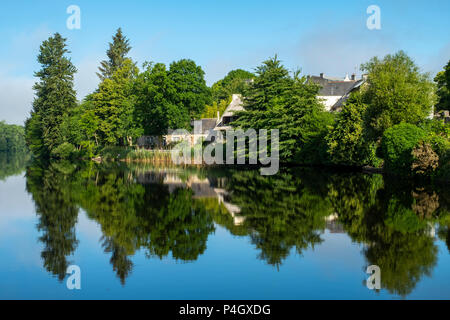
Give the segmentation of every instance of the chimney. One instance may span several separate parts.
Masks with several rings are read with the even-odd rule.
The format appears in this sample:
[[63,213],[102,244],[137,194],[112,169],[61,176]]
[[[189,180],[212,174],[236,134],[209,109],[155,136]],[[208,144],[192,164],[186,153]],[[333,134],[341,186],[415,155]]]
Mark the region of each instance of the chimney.
[[356,74],[352,74],[351,79],[353,81],[357,80],[356,79]]
[[320,73],[320,78],[324,79],[322,78],[324,78],[324,73]]

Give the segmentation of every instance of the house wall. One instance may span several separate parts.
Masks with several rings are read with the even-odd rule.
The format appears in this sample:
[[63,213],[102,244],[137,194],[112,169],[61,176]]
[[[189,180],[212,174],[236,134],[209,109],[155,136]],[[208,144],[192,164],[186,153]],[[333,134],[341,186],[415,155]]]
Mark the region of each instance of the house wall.
[[319,100],[324,104],[326,111],[331,111],[331,108],[343,97],[341,96],[318,96]]
[[180,135],[176,135],[170,134],[172,135],[166,135],[165,137],[167,144],[169,144],[173,142],[178,142],[184,140],[189,142],[191,146],[192,147],[199,143],[201,139],[205,140],[208,136],[205,134],[198,134]]

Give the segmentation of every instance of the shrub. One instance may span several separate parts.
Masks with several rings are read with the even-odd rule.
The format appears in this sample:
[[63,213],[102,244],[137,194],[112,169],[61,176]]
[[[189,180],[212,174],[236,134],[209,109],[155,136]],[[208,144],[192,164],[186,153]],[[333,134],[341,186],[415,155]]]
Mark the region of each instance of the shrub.
[[65,142],[57,147],[51,151],[51,158],[56,159],[70,159],[77,152],[76,148],[72,144]]
[[434,176],[442,180],[450,180],[450,123],[446,123],[442,120],[435,120],[428,120],[423,122],[420,126],[422,128],[427,132],[427,136],[424,140],[430,145],[439,158],[439,166],[435,172]]
[[362,166],[366,165],[379,166],[381,160],[376,157],[376,143],[367,140],[364,135],[364,124],[363,117],[366,107],[365,105],[358,101],[358,97],[354,96],[343,108],[341,113],[337,117],[336,121],[332,129],[329,133],[326,138],[329,156],[332,163],[342,165]]
[[435,153],[429,143],[422,142],[412,150],[412,155],[414,159],[411,169],[414,173],[422,175],[429,175],[437,169],[439,164],[439,157],[436,152]]
[[411,174],[411,169],[414,159],[412,152],[415,147],[426,137],[426,132],[422,129],[414,125],[405,123],[401,123],[390,128],[385,131],[382,140],[381,148],[383,157],[384,157],[386,170],[393,173],[406,174]]

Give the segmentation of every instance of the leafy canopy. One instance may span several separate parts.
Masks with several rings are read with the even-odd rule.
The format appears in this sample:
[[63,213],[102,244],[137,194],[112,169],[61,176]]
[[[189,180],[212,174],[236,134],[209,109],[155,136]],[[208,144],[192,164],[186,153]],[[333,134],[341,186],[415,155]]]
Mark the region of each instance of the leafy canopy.
[[256,77],[245,93],[244,106],[245,111],[235,114],[239,118],[232,125],[246,130],[251,128],[256,130],[265,129],[278,129],[280,133],[280,158],[284,161],[297,161],[307,163],[318,161],[321,154],[317,152],[317,144],[322,142],[327,130],[327,125],[332,124],[333,116],[325,111],[323,105],[317,100],[318,86],[308,83],[305,77],[301,77],[299,72],[295,72],[292,77],[276,56],[264,62],[256,70]]
[[178,105],[184,106],[188,112],[190,119],[195,119],[203,113],[206,105],[211,103],[211,91],[206,84],[204,77],[205,74],[201,67],[196,65],[194,61],[187,59],[183,59],[177,62],[173,62],[170,66],[170,69],[168,73],[168,76],[173,83],[177,93],[174,102]]
[[174,82],[170,77],[165,65],[160,63],[155,64],[147,63],[145,71],[140,74],[137,78],[134,85],[134,91],[136,95],[136,119],[143,126],[145,135],[161,135],[166,134],[168,129],[189,128],[190,124],[189,111],[182,105],[178,103],[177,90]]
[[418,67],[411,58],[406,55],[403,50],[393,55],[387,55],[381,60],[376,57],[372,59],[367,63],[362,65],[362,70],[368,72],[368,84],[365,88],[364,93],[364,101],[368,106],[367,112],[366,127],[370,136],[375,140],[382,136],[383,132],[387,129],[402,122],[414,124],[418,124],[429,116],[435,102],[434,85],[431,81],[429,74],[421,73]]
[[436,111],[446,110],[450,110],[450,60],[446,66],[445,66],[443,71],[439,72],[435,78],[435,82],[437,83],[437,88],[438,102],[436,105]]

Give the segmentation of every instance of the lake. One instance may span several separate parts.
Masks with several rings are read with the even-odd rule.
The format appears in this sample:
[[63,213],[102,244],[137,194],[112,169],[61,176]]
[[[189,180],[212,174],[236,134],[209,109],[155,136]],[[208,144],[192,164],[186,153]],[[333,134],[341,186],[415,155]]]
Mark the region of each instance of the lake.
[[[0,299],[289,299],[450,299],[450,192],[448,186],[416,183],[397,178],[320,169],[284,168],[275,176],[262,177],[257,170],[239,170],[231,168],[207,168],[154,167],[149,165],[53,163],[45,167],[27,163],[23,157],[0,156]],[[367,267],[373,265],[380,267],[380,289],[371,290],[366,286]],[[69,290],[67,268],[74,265],[81,269],[81,290]]]

